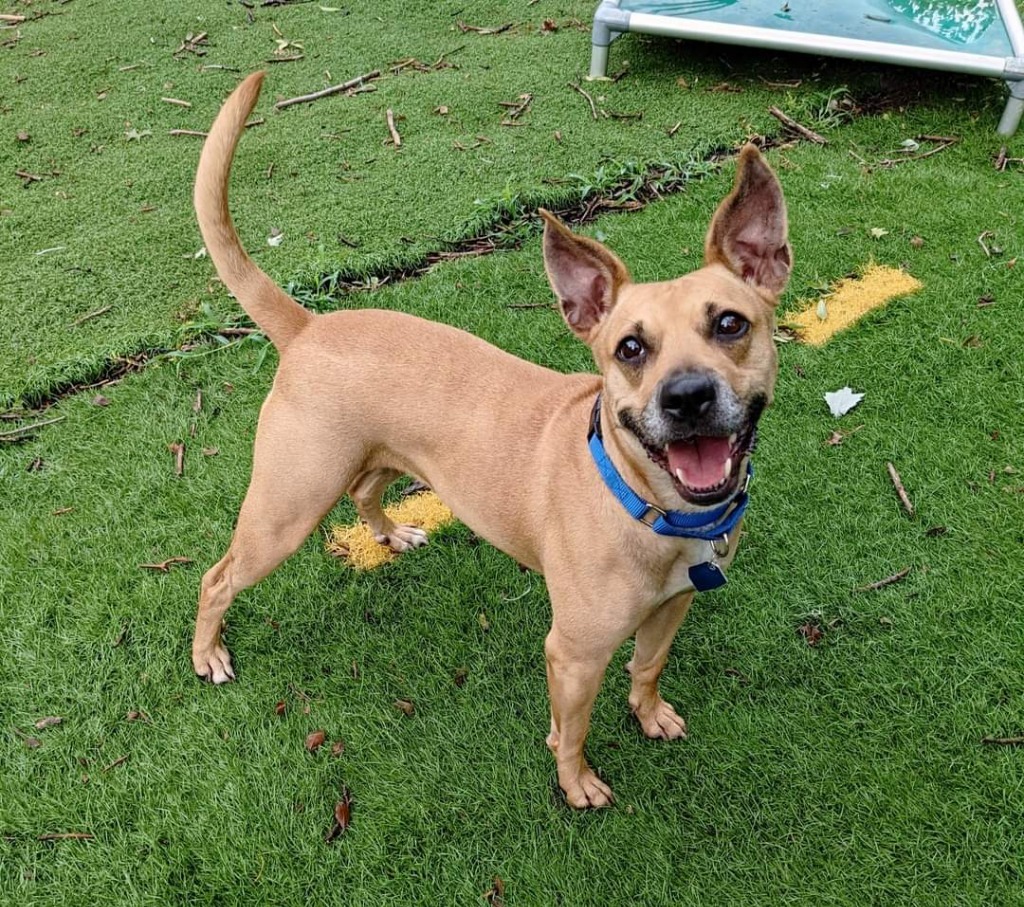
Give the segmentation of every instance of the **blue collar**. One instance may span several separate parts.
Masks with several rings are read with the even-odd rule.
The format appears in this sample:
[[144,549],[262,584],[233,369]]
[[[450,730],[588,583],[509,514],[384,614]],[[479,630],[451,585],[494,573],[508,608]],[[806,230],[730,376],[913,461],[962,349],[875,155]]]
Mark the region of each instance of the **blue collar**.
[[735,528],[745,512],[748,502],[747,490],[753,471],[748,459],[747,479],[739,494],[717,507],[701,512],[665,511],[646,501],[630,488],[609,458],[602,441],[600,423],[600,394],[598,394],[593,410],[588,441],[589,448],[598,470],[607,486],[631,516],[648,526],[658,535],[698,539],[712,542],[720,540]]

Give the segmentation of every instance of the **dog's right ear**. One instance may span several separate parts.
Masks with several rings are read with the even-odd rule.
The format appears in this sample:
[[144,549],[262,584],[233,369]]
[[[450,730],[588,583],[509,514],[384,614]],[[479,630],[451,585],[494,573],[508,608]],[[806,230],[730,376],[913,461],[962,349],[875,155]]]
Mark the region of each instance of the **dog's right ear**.
[[561,311],[570,329],[585,341],[589,340],[594,329],[613,306],[620,287],[631,280],[628,269],[613,253],[599,242],[573,233],[548,211],[538,209],[545,222],[543,241],[544,262],[550,284],[559,300]]

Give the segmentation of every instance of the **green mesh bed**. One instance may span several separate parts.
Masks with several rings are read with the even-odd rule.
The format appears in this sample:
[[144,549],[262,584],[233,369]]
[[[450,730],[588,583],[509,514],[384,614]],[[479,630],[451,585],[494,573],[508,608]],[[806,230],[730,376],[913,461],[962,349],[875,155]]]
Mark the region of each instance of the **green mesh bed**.
[[1007,81],[1010,95],[998,129],[1005,136],[1016,131],[1024,111],[1024,27],[1013,0],[766,0],[603,0],[595,13],[592,41],[591,78],[605,76],[611,42],[623,33],[633,32],[845,57],[861,60],[915,66],[998,78]]

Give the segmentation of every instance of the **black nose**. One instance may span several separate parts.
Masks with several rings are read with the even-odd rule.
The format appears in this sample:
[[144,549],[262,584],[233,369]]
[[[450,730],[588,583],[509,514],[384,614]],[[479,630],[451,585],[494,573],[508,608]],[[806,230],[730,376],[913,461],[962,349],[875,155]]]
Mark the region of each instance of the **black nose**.
[[660,393],[660,404],[663,412],[670,418],[681,421],[693,420],[708,413],[716,399],[716,385],[706,374],[691,372],[676,375],[666,380],[662,385]]

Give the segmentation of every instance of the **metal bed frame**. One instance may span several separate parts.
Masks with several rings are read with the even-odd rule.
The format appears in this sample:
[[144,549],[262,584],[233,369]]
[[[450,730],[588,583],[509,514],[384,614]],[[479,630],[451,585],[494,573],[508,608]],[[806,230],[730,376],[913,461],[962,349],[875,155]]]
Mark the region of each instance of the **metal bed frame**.
[[[758,3],[727,0],[602,0],[594,16],[590,78],[605,77],[611,41],[628,32],[674,37],[842,57],[875,62],[908,65],[1002,79],[1006,82],[1010,93],[998,127],[999,135],[1010,136],[1016,131],[1024,114],[1024,26],[1014,0],[979,0],[946,4],[952,9],[971,14],[990,11],[996,14],[989,29],[1002,26],[1002,32],[988,35],[988,47],[998,47],[999,52],[974,53],[958,49],[956,45],[918,29],[912,34],[915,44],[884,39],[887,25],[905,16],[895,9],[890,17],[865,13],[855,27],[870,37],[852,37],[836,27],[835,3],[850,10],[850,0],[819,2],[803,0],[777,0],[774,13],[768,27],[727,21],[729,10],[736,21]],[[808,18],[811,30],[798,30],[795,25],[801,18]],[[866,8],[873,11],[886,4],[868,0]],[[820,19],[816,30],[814,19]]]

